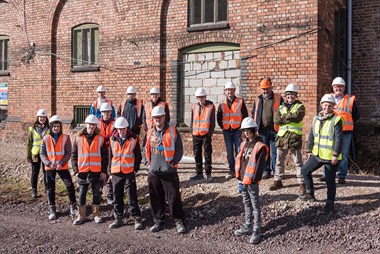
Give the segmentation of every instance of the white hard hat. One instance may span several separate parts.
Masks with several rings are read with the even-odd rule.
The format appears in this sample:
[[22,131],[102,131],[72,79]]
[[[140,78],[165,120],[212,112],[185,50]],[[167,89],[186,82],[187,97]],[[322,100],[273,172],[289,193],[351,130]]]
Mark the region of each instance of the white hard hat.
[[152,117],[166,115],[166,114],[163,107],[161,106],[155,106],[152,110]]
[[159,94],[160,92],[160,90],[158,88],[154,87],[152,89],[151,87],[150,94]]
[[198,88],[195,93],[195,96],[198,97],[202,97],[207,95],[207,94],[204,88]]
[[290,84],[286,86],[285,91],[285,95],[287,92],[291,92],[298,93],[298,89],[296,85],[294,84]]
[[342,85],[346,86],[345,80],[344,79],[340,77],[336,77],[333,81],[332,83],[332,87],[334,85]]
[[58,122],[62,123],[62,122],[61,118],[57,115],[53,115],[49,120],[49,124],[53,123],[54,122]]
[[336,104],[334,97],[330,94],[325,94],[321,99],[320,104],[322,104],[324,102],[329,102],[335,104]]
[[94,124],[98,125],[99,123],[99,122],[98,118],[94,115],[88,115],[85,120],[85,123],[88,124]]
[[231,81],[226,83],[224,88],[225,90],[228,89],[236,89],[236,85],[232,82]]
[[244,118],[241,125],[241,129],[246,129],[253,128],[257,127],[257,125],[253,118],[251,117],[248,117]]
[[96,92],[105,92],[106,90],[104,86],[101,85],[97,87]]
[[41,116],[39,117],[47,117],[48,115],[48,114],[47,110],[43,109],[39,109],[36,115],[37,117]]
[[114,126],[115,128],[120,129],[127,128],[129,125],[127,120],[123,117],[118,117],[115,122]]
[[133,86],[129,86],[127,89],[127,94],[136,94],[136,90]]
[[112,111],[112,108],[110,104],[108,103],[102,103],[100,108],[100,112],[108,111]]

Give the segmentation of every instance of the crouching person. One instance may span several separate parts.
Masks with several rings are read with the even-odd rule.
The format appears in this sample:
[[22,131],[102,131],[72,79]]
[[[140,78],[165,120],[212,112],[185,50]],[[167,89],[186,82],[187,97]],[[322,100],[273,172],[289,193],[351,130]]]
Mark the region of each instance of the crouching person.
[[175,221],[177,232],[181,234],[185,233],[186,229],[184,225],[184,214],[179,187],[179,179],[177,171],[178,164],[183,155],[183,146],[180,134],[174,126],[170,126],[165,120],[165,112],[162,106],[157,106],[152,109],[152,115],[154,123],[154,128],[150,129],[147,135],[146,151],[146,155],[148,162],[149,173],[148,174],[148,183],[151,209],[153,214],[155,223],[150,229],[151,232],[158,232],[164,228],[165,216],[165,200],[167,199],[169,206],[169,210]]
[[86,127],[78,132],[78,136],[73,144],[72,154],[72,158],[71,160],[73,169],[78,178],[79,190],[79,213],[73,223],[75,225],[79,225],[83,223],[86,217],[86,197],[90,183],[92,188],[93,198],[92,207],[94,223],[100,223],[103,221],[100,215],[100,186],[102,182],[101,179],[105,179],[108,163],[108,151],[104,139],[100,134],[100,130],[97,127],[99,121],[95,115],[89,115],[85,121]]
[[135,224],[134,225],[135,230],[141,230],[143,227],[141,215],[141,211],[139,207],[137,196],[137,190],[135,174],[138,172],[142,158],[140,146],[136,138],[133,138],[133,133],[128,128],[129,125],[127,120],[123,117],[118,117],[115,122],[114,126],[118,132],[111,138],[109,153],[109,158],[110,162],[108,168],[108,173],[110,176],[112,181],[114,201],[113,203],[114,207],[114,213],[115,219],[113,223],[108,226],[112,229],[117,228],[123,225],[124,203],[124,189],[126,190],[128,197],[128,203],[131,210],[131,214],[134,219]]
[[241,194],[243,199],[243,203],[245,208],[245,222],[242,228],[235,231],[235,236],[252,235],[250,239],[250,244],[259,244],[261,233],[260,234],[261,225],[261,214],[259,198],[259,184],[266,166],[266,160],[268,155],[269,149],[262,141],[262,138],[257,134],[256,129],[257,125],[253,119],[254,118],[247,117],[242,121],[241,128],[243,131],[243,137],[245,140],[240,147],[240,151],[237,157],[235,168],[236,178],[242,182],[242,190]]
[[41,159],[46,168],[47,194],[48,198],[49,212],[48,218],[51,220],[55,220],[57,216],[55,198],[56,173],[58,174],[63,181],[64,184],[67,189],[70,202],[70,212],[73,216],[77,214],[77,209],[74,185],[73,186],[72,178],[68,169],[68,162],[71,156],[71,143],[69,135],[63,134],[62,131],[62,122],[59,116],[55,115],[51,117],[49,122],[50,126],[49,134],[43,137],[43,142],[41,143],[40,154]]

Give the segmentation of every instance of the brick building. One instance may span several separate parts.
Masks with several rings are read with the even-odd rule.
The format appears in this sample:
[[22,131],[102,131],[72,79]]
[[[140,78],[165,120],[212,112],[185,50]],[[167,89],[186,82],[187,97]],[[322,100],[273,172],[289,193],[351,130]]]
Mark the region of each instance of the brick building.
[[[124,97],[127,85],[134,85],[137,89],[137,96],[146,100],[153,85],[160,87],[164,99],[169,102],[173,121],[179,126],[187,126],[190,106],[194,99],[195,88],[203,86],[210,95],[209,99],[216,103],[223,98],[223,86],[228,80],[238,83],[238,93],[245,99],[250,111],[254,98],[259,94],[258,79],[270,76],[274,83],[274,91],[281,92],[289,82],[297,84],[300,90],[299,99],[306,104],[305,133],[309,131],[310,120],[317,112],[321,95],[331,91],[331,81],[336,74],[344,76],[346,24],[338,19],[346,16],[346,0],[269,1],[217,0],[142,1],[124,0],[85,0],[77,1],[61,0],[37,1],[4,0],[0,3],[0,17],[8,17],[0,20],[0,47],[2,63],[0,70],[0,84],[8,84],[7,117],[5,127],[1,132],[4,139],[19,134],[35,119],[35,112],[42,107],[64,119],[65,128],[70,129],[80,122],[80,112],[87,109],[96,97],[95,88],[101,84],[107,87],[107,96],[118,105]],[[356,141],[366,145],[374,154],[379,140],[379,125],[380,111],[373,109],[379,99],[379,24],[376,18],[379,14],[379,2],[374,0],[367,0],[353,5],[353,69],[365,69],[365,72],[353,70],[352,92],[357,94],[364,128]],[[187,149],[186,154],[191,156],[190,136],[184,132]],[[220,151],[216,159],[223,160],[224,147],[220,146]],[[217,135],[214,141],[219,145],[223,136]],[[371,138],[364,130],[371,127]]]

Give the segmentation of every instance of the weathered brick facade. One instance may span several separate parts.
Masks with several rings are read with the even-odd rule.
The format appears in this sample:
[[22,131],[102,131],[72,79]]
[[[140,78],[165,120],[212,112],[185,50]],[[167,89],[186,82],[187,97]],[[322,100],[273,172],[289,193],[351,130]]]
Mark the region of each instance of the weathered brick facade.
[[[129,84],[137,88],[137,96],[146,100],[153,85],[160,86],[162,97],[168,101],[176,124],[183,117],[181,94],[185,85],[192,88],[190,83],[183,83],[183,72],[186,68],[183,62],[185,49],[194,45],[218,42],[239,45],[240,95],[245,99],[250,112],[255,97],[259,94],[258,83],[260,78],[269,76],[273,79],[275,92],[282,92],[287,84],[294,83],[300,88],[299,99],[304,102],[307,109],[305,120],[305,134],[309,131],[311,119],[317,113],[320,97],[331,90],[330,84],[333,77],[333,46],[329,40],[326,29],[334,34],[334,16],[337,9],[344,7],[344,0],[272,1],[254,1],[228,0],[228,28],[223,29],[188,32],[188,1],[141,1],[111,0],[95,1],[91,0],[71,1],[64,0],[36,1],[25,1],[25,10],[22,1],[9,1],[0,3],[0,17],[8,17],[1,19],[0,34],[10,36],[10,76],[0,76],[0,83],[9,83],[8,121],[2,135],[5,139],[26,130],[26,125],[33,121],[35,112],[42,107],[61,116],[65,121],[67,130],[74,114],[74,105],[90,105],[96,96],[95,89],[100,83],[107,87],[107,96],[119,105]],[[377,105],[379,82],[378,57],[379,44],[375,45],[377,40],[379,25],[375,16],[378,11],[378,1],[368,1],[374,8],[355,2],[354,15],[358,21],[354,26],[354,68],[370,68],[369,73],[354,72],[353,93],[358,95],[362,112],[362,123],[369,119],[378,127],[379,111],[372,109]],[[71,58],[72,28],[83,23],[95,23],[99,25],[99,71],[87,72],[71,72]],[[24,65],[19,61],[27,53],[30,42],[35,42],[36,49],[33,61]],[[359,141],[374,147],[373,138],[362,134]],[[358,40],[366,36],[373,46]],[[373,28],[367,26],[368,21],[373,23]],[[376,137],[379,142],[379,132],[377,128]],[[191,155],[192,151],[188,148],[186,154]],[[368,7],[373,16],[367,14]],[[377,51],[371,51],[376,45]],[[367,59],[373,59],[369,65]]]

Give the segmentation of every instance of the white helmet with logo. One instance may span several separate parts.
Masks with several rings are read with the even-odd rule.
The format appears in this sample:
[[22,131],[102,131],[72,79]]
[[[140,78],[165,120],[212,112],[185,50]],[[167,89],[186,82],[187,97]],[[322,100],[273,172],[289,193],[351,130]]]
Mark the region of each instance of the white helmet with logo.
[[104,86],[101,85],[97,87],[96,92],[105,92],[106,90]]
[[136,94],[136,90],[133,86],[129,86],[127,89],[127,94]]
[[342,85],[346,86],[346,83],[344,79],[340,77],[337,77],[333,80],[332,85],[332,86],[337,85]]
[[236,85],[232,82],[231,81],[226,83],[224,88],[225,90],[228,89],[236,89]]
[[298,93],[298,89],[296,85],[294,84],[290,84],[286,86],[285,91],[285,95],[287,92],[291,92],[299,94]]
[[49,124],[53,124],[51,123],[56,122],[62,123],[62,122],[61,118],[57,115],[53,115],[49,120]]
[[98,125],[99,123],[99,122],[98,118],[94,115],[88,115],[85,120],[85,123],[88,124],[94,124]]
[[152,89],[151,87],[150,94],[159,94],[160,92],[160,90],[158,88],[154,87]]
[[336,104],[334,97],[330,94],[325,94],[321,99],[320,104],[322,104],[324,102],[329,102],[335,104]]
[[253,118],[251,117],[248,117],[244,118],[241,125],[241,129],[246,129],[253,128],[257,127],[257,125]]
[[37,117],[47,117],[48,115],[48,114],[47,110],[43,109],[39,109],[37,113],[36,114]]
[[207,95],[206,90],[203,88],[198,88],[195,93],[195,96],[198,97],[202,97]]
[[161,106],[155,106],[152,110],[152,117],[160,116],[165,115],[166,115],[164,108]]
[[117,129],[123,129],[128,127],[129,125],[127,120],[123,117],[118,117],[115,122],[114,127]]
[[112,108],[110,104],[108,103],[102,103],[100,108],[100,112],[111,111],[112,111]]

